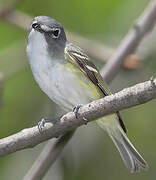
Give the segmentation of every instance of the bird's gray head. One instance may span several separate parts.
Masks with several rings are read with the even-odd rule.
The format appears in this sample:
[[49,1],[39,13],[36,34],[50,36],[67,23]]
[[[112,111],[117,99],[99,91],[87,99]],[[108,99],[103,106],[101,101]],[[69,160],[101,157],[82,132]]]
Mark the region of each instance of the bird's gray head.
[[39,16],[35,17],[30,26],[30,28],[28,38],[28,44],[32,43],[33,44],[37,44],[37,46],[41,45],[46,44],[47,47],[46,47],[50,55],[55,56],[61,55],[61,52],[63,55],[66,42],[66,37],[63,26],[58,22],[54,19],[51,18],[47,16]]

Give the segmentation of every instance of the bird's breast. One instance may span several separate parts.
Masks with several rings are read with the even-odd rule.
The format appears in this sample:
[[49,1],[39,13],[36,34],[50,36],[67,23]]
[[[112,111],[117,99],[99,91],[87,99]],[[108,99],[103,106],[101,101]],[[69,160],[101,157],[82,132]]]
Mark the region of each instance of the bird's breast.
[[38,53],[38,55],[31,55],[29,58],[29,62],[34,76],[41,89],[57,104],[61,106],[64,110],[68,111],[72,109],[75,105],[80,104],[84,104],[88,103],[93,100],[96,99],[100,98],[100,94],[96,86],[94,86],[92,82],[83,74],[83,72],[70,63],[60,63],[60,60],[54,59],[49,58],[46,54],[42,54],[42,55]]

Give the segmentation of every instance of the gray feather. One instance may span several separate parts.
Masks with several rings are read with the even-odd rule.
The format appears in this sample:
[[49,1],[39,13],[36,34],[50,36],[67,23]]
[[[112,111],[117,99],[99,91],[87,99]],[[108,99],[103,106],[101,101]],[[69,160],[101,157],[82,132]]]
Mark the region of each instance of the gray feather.
[[141,168],[142,169],[147,169],[148,167],[147,163],[146,162],[142,157],[137,151],[131,143],[122,129],[121,129],[119,125],[118,128],[115,132],[111,130],[108,127],[108,133],[112,139],[116,146],[119,151],[120,154],[123,160],[123,161],[127,167],[129,169],[131,173],[135,172],[139,172]]

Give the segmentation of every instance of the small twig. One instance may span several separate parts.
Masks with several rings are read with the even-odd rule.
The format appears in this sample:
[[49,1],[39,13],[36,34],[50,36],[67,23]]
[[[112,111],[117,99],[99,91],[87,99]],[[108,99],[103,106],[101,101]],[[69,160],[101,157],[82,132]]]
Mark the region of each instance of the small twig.
[[14,12],[16,8],[22,1],[23,0],[17,0],[13,3],[9,4],[5,7],[4,6],[1,10],[0,8],[0,17],[4,17],[9,15],[10,13]]
[[[17,26],[26,31],[28,31],[29,26],[33,18],[30,16],[20,11],[12,11],[7,14],[5,12],[5,15],[1,16],[0,16],[2,18],[9,22],[9,23]],[[1,12],[0,14],[1,15]]]
[[117,93],[110,95],[98,100],[92,102],[86,105],[85,105],[79,109],[79,118],[77,119],[75,118],[75,114],[72,112],[70,112],[65,115],[52,126],[45,127],[42,133],[39,133],[38,128],[37,126],[23,130],[18,133],[0,140],[0,156],[3,156],[26,148],[30,148],[33,147],[42,142],[52,138],[57,137],[70,131],[73,130],[86,123],[83,118],[86,118],[89,122],[99,118],[106,115],[134,106],[145,103],[155,98],[156,98],[156,79],[154,79],[151,84],[151,80],[141,83],[129,88],[127,88]]
[[140,18],[140,20],[136,23],[134,27],[127,35],[123,40],[118,48],[117,49],[115,54],[114,52],[114,54],[102,70],[102,74],[105,80],[108,82],[113,79],[116,74],[120,69],[124,61],[128,55],[135,53],[136,50],[141,41],[146,34],[151,31],[154,26],[156,22],[156,1],[151,1],[151,2],[148,7]]

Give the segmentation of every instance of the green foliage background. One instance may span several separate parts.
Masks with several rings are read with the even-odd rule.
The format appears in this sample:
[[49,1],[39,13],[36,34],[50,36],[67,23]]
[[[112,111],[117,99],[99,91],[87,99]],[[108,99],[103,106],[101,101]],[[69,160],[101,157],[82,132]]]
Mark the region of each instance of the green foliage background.
[[[141,180],[154,179],[156,175],[156,133],[155,129],[156,121],[156,101],[154,100],[147,104],[139,106],[126,110],[122,111],[123,118],[127,124],[129,137],[135,146],[148,162],[150,170],[136,174],[130,174],[124,166],[118,153],[111,141],[104,133],[92,124],[78,129],[75,136],[64,152],[60,159],[54,167],[54,170],[51,169],[45,177],[44,180],[55,179],[80,180],[99,180],[128,179]],[[0,111],[0,139],[17,132],[24,128],[30,127],[34,125],[43,117],[57,116],[54,113],[56,107],[39,88],[33,78],[27,63],[27,59],[25,51],[27,32],[19,28],[9,24],[0,18],[0,71],[4,73],[5,80],[4,80],[2,104]],[[135,1],[127,0],[98,0],[94,1],[90,0],[45,0],[23,0],[16,9],[33,16],[41,15],[47,15],[57,19],[70,31],[78,33],[85,37],[97,40],[115,47],[120,43],[120,39],[125,35],[146,6],[149,0],[139,0]],[[7,156],[0,159],[0,179],[4,180],[11,179],[15,179],[20,180],[26,173],[40,152],[42,144],[33,149],[15,153]],[[151,55],[139,69],[135,71],[122,70],[111,84],[114,91],[118,90],[133,84],[149,79],[156,72],[155,55]],[[0,8],[8,4],[13,2],[13,0],[0,0]],[[101,68],[103,66],[98,64]]]

